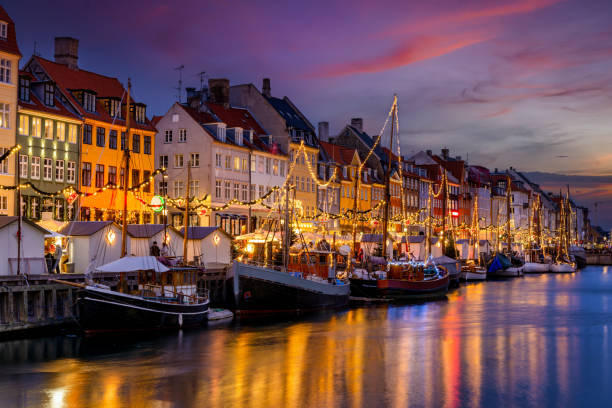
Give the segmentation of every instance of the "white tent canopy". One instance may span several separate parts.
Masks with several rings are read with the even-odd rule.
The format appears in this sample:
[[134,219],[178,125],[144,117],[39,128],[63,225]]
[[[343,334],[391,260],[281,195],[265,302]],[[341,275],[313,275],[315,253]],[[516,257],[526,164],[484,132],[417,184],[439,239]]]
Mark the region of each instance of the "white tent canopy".
[[96,268],[96,272],[131,272],[145,270],[153,270],[156,272],[165,272],[170,269],[161,263],[153,256],[127,256]]

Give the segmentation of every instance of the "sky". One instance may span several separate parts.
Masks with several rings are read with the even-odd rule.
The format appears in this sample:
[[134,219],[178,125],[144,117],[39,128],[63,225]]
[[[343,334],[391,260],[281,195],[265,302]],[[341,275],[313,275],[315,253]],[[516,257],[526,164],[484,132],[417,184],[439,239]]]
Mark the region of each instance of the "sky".
[[15,22],[24,64],[34,51],[52,60],[54,36],[71,36],[79,39],[79,67],[127,80],[131,76],[136,98],[148,105],[148,115],[165,113],[177,98],[178,66],[183,66],[183,86],[199,87],[201,71],[209,78],[229,78],[232,84],[253,83],[260,89],[262,78],[270,77],[273,96],[289,96],[314,124],[328,120],[331,134],[338,133],[351,117],[363,117],[366,132],[379,133],[394,95],[398,94],[400,135],[402,155],[428,148],[437,152],[445,146],[471,163],[494,168],[512,167],[531,174],[535,181],[555,191],[569,183],[574,199],[592,210],[597,202],[596,224],[612,228],[612,23],[612,2],[605,0],[524,0],[350,1],[184,0],[180,2],[149,0],[115,2],[31,0],[10,2],[4,6]]

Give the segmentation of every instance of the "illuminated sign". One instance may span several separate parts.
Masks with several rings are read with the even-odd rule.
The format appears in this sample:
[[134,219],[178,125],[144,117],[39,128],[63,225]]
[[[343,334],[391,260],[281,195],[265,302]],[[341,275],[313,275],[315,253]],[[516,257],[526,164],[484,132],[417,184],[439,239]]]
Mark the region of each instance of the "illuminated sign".
[[455,210],[451,211],[451,216],[456,217],[460,216],[459,215],[459,212]]
[[73,203],[76,199],[78,196],[77,192],[71,189],[64,192],[64,196],[66,200],[69,205]]
[[163,210],[165,201],[163,197],[157,195],[152,197],[150,202],[150,206],[154,212],[160,212]]

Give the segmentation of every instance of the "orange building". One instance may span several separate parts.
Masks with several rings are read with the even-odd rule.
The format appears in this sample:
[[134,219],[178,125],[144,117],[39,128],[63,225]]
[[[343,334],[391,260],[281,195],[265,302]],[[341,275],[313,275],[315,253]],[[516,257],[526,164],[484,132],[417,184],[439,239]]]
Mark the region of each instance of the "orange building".
[[[132,99],[129,108],[130,118],[130,135],[126,138],[127,91],[118,79],[109,77],[81,69],[77,66],[78,54],[78,40],[70,38],[55,38],[55,62],[34,55],[24,68],[39,80],[52,82],[63,99],[72,106],[82,119],[83,123],[80,139],[79,188],[82,192],[93,193],[109,185],[122,186],[125,178],[131,188],[151,178],[154,171],[154,144],[155,128],[146,116],[146,106]],[[119,189],[111,188],[94,195],[80,198],[80,220],[113,220],[119,218],[123,209],[123,194]],[[128,219],[129,223],[148,222],[152,219],[150,210],[142,202],[148,203],[153,195],[153,182],[128,195]],[[125,164],[123,148],[130,148],[130,158],[129,173],[125,176]]]

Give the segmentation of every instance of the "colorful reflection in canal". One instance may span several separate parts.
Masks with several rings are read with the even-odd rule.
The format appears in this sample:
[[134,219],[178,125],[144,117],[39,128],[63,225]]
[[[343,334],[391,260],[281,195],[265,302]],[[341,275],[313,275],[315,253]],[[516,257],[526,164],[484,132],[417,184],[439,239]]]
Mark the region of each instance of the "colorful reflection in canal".
[[461,407],[480,406],[608,406],[612,396],[612,359],[610,348],[612,277],[601,268],[591,267],[580,273],[569,275],[537,275],[515,280],[470,284],[451,293],[447,300],[418,305],[363,308],[302,318],[287,322],[237,324],[138,339],[60,337],[2,342],[0,346],[0,406],[99,407],[200,407],[251,406],[255,407],[308,406],[318,407],[405,406]]

